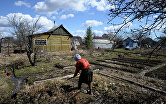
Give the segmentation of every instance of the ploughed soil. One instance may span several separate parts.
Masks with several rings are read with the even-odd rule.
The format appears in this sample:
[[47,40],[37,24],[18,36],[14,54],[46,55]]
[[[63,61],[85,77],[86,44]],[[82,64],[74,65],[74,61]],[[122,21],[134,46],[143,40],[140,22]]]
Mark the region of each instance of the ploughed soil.
[[145,74],[145,76],[156,78],[163,80],[166,80],[166,65],[158,69],[152,71]]
[[[75,68],[73,62],[72,63],[73,57],[71,56],[53,56],[49,63],[39,59],[36,68],[44,70],[43,67],[51,70],[42,71],[29,74],[30,73],[19,74],[19,70],[24,73],[24,68],[18,70],[16,69],[18,73],[15,74],[21,77],[28,77],[28,83],[24,84],[24,87],[17,91],[17,94],[11,99],[12,90],[14,90],[14,85],[9,80],[13,79],[10,75],[6,77],[1,69],[0,75],[3,76],[3,82],[0,82],[0,89],[3,93],[0,96],[2,96],[9,90],[8,95],[0,99],[0,103],[8,104],[27,103],[34,104],[38,103],[43,104],[53,104],[51,103],[60,104],[64,103],[67,104],[88,104],[86,103],[95,104],[127,104],[125,103],[134,104],[155,104],[166,103],[166,97],[165,93],[166,89],[166,83],[165,74],[166,76],[165,66],[151,71],[148,71],[152,68],[165,62],[160,60],[137,59],[130,57],[113,57],[109,58],[108,56],[98,59],[97,56],[95,60],[88,59],[91,64],[93,70],[94,68],[93,87],[93,96],[86,93],[89,87],[85,84],[82,85],[82,89],[78,91],[77,87],[78,77],[70,79],[55,79],[57,78],[69,75],[74,73]],[[44,82],[42,83],[34,84],[35,81],[40,81],[46,79],[50,79],[53,78],[51,81]],[[145,87],[140,86],[134,83],[138,83],[153,88],[157,90],[155,91]],[[4,91],[5,87],[2,87],[2,83],[7,87],[11,85],[12,87],[9,89]],[[140,73],[147,70],[147,71],[143,77]],[[90,56],[83,55],[86,59]],[[100,73],[104,73],[112,77],[110,77]],[[45,66],[38,67],[40,66],[45,64]],[[53,60],[54,58],[59,60]]]
[[11,104],[16,103],[39,103],[43,104],[50,103],[55,103],[62,104],[60,103],[75,104],[85,104],[89,103],[100,104],[104,104],[102,103],[109,104],[107,103],[115,104],[120,103],[118,104],[130,103],[134,104],[136,103],[140,103],[140,104],[144,103],[148,104],[156,102],[154,103],[159,103],[164,102],[165,98],[161,94],[145,89],[141,89],[143,88],[128,83],[126,82],[108,78],[107,77],[96,74],[94,74],[93,91],[94,95],[92,96],[83,91],[82,90],[88,90],[87,85],[83,84],[81,91],[77,89],[77,83],[78,77],[70,80],[65,79],[63,80],[56,80],[39,84],[37,85],[29,85],[31,86],[26,85],[25,88],[17,92],[17,96],[15,98],[11,99],[10,97],[4,100],[3,103]]

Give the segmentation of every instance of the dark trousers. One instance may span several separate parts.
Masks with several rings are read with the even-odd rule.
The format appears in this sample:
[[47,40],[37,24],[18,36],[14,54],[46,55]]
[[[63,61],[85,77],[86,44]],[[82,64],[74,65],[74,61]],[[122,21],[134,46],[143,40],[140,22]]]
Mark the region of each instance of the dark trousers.
[[82,70],[81,74],[79,78],[78,87],[80,90],[82,83],[85,83],[89,85],[93,80],[93,71],[88,71],[91,69],[88,68],[83,70]]

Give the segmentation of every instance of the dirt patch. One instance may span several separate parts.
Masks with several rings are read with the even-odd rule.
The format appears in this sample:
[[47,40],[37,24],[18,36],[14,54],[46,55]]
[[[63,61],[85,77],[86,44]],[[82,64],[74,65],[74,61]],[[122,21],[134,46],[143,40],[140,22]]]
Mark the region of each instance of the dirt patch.
[[[73,74],[75,70],[75,62],[73,59],[74,53],[67,54],[63,54],[59,53],[60,54],[51,55],[47,58],[40,58],[38,59],[35,67],[22,67],[16,70],[16,76],[24,77],[27,76],[31,83],[17,93],[17,97],[15,99],[11,99],[9,94],[1,99],[1,102],[10,104],[17,103],[39,103],[43,104],[48,103],[58,103],[56,104],[63,103],[79,104],[85,103],[85,104],[89,103],[93,104],[93,103],[97,104],[104,103],[110,104],[138,103],[142,104],[143,103],[151,103],[156,102],[163,103],[164,96],[154,91],[149,90],[123,80],[118,80],[114,78],[109,78],[105,76],[95,73],[94,76],[94,82],[93,91],[95,96],[90,96],[76,89],[78,80],[78,77],[68,80],[65,79],[63,80],[51,82],[49,81],[38,86],[33,84],[34,81],[45,80],[45,79],[56,78],[71,74]],[[146,85],[150,86],[154,88],[166,91],[165,87],[165,83],[160,80],[144,76],[140,76],[139,72],[145,70],[150,70],[146,68],[150,68],[160,64],[163,61],[153,60],[149,60],[141,56],[135,56],[131,52],[131,55],[126,55],[120,58],[117,58],[119,53],[113,52],[89,52],[92,54],[88,54],[85,50],[84,53],[78,53],[84,58],[91,62],[97,63],[98,64],[92,65],[92,69],[98,69],[98,71],[102,71],[108,74],[128,79]],[[6,80],[5,83],[2,87],[11,85],[7,81]],[[86,91],[88,89],[87,85],[83,83],[83,87]],[[8,91],[6,90],[2,92],[4,93]],[[19,67],[22,64],[18,64]],[[163,71],[161,69],[161,74]],[[154,72],[157,73],[159,72]]]
[[105,63],[110,63],[118,65],[122,65],[126,67],[131,67],[135,68],[142,69],[146,66],[142,65],[136,64],[133,64],[122,62],[117,61],[113,60],[115,61],[111,60],[97,60],[95,61],[107,62]]
[[91,64],[100,66],[109,68],[117,70],[119,70],[132,73],[137,73],[141,71],[140,69],[139,69],[128,67],[123,66],[114,64],[110,64],[103,62],[91,62]]
[[166,80],[166,65],[158,69],[152,71],[145,74],[145,76],[156,78],[163,80]]
[[[94,89],[97,95],[97,92],[103,98],[105,102],[104,103],[112,104],[119,103],[117,104],[132,103],[148,103],[146,104],[154,102],[157,98],[161,97],[161,95],[157,93],[146,90],[141,88],[142,87],[137,86],[127,83],[124,81],[120,81],[110,78],[98,75],[94,77]],[[102,83],[101,81],[102,79]]]
[[159,60],[151,60],[141,59],[127,58],[112,58],[112,60],[113,60],[126,63],[134,64],[138,64],[142,65],[151,66],[151,67],[159,64],[163,62]]
[[7,98],[7,99],[2,102],[5,103],[11,104],[16,103],[31,103],[50,104],[54,103],[57,104],[63,104],[61,103],[70,104],[78,104],[82,103],[86,104],[91,102],[92,104],[96,102],[95,101],[94,98],[88,95],[83,93],[76,89],[70,86],[73,86],[68,82],[59,81],[55,81],[53,82],[49,82],[38,85],[40,86],[36,86],[28,88],[27,88],[18,92],[17,97],[14,99]]

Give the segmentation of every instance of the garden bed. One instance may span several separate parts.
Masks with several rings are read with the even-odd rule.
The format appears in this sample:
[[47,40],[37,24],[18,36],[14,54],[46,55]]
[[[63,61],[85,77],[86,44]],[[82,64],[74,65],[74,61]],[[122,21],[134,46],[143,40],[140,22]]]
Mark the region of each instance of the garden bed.
[[147,73],[144,75],[146,76],[154,78],[157,78],[162,80],[166,80],[166,65],[160,68]]

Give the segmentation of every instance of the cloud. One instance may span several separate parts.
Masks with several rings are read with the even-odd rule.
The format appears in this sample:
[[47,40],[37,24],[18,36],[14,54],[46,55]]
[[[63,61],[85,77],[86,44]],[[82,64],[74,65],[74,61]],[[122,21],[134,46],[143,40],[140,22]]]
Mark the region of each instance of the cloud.
[[156,18],[160,15],[155,15],[152,17]]
[[85,30],[77,30],[71,33],[75,36],[79,36],[83,38],[84,36],[85,38],[86,32]]
[[[5,16],[0,16],[0,32],[2,32],[7,33],[5,32],[9,32],[11,31],[8,31],[12,29],[9,24],[7,18],[8,16],[9,18],[14,16],[15,15],[19,16],[17,17],[22,17],[28,21],[36,21],[34,20],[38,19],[39,15],[34,16],[36,17],[32,17],[28,14],[16,13],[11,13]],[[37,32],[45,32],[52,28],[54,25],[54,23],[46,17],[45,16],[41,16],[39,21],[37,22],[43,26],[43,28],[39,31]]]
[[0,17],[0,27],[9,27],[8,20],[7,22],[7,17],[1,16]]
[[93,7],[97,7],[95,8],[99,11],[103,11],[108,10],[112,8],[116,8],[114,6],[110,6],[108,0],[99,0],[101,1],[94,0],[90,0],[89,4]]
[[66,10],[82,11],[88,10],[90,8],[95,8],[99,11],[103,11],[108,10],[112,8],[115,8],[115,6],[111,6],[108,1],[109,0],[61,0],[63,1],[55,0],[44,0],[46,1],[37,2],[35,6],[34,4],[34,7],[32,8],[34,8],[36,12],[43,14],[46,14],[51,16],[52,14],[56,14],[60,11],[63,10],[68,11]]
[[94,33],[97,34],[103,34],[103,31],[94,30]]
[[8,32],[1,32],[1,37],[11,37],[12,35]]
[[31,7],[30,4],[23,1],[17,1],[13,4],[17,6],[23,6],[23,5],[29,8]]
[[8,30],[11,28],[7,27],[0,27],[0,32],[10,31]]
[[58,12],[58,10],[70,10],[79,11],[83,11],[87,10],[86,6],[87,2],[87,0],[61,0],[63,1],[55,0],[44,0],[46,1],[38,2],[37,3],[33,8],[34,8],[36,12],[43,14],[51,15],[53,14],[57,14]]
[[74,14],[69,14],[65,15],[62,15],[60,18],[61,20],[69,18],[73,18],[74,16]]
[[52,16],[52,19],[56,19],[56,16]]
[[92,26],[90,27],[95,26],[103,25],[103,23],[95,20],[88,20],[82,25],[86,27]]
[[[104,30],[107,31],[112,30],[113,31],[118,29],[122,27],[124,24],[119,24],[121,25],[117,25],[113,26],[113,25],[108,27],[104,27]],[[122,29],[125,28],[132,26],[132,23],[130,21],[129,23],[125,25]]]

